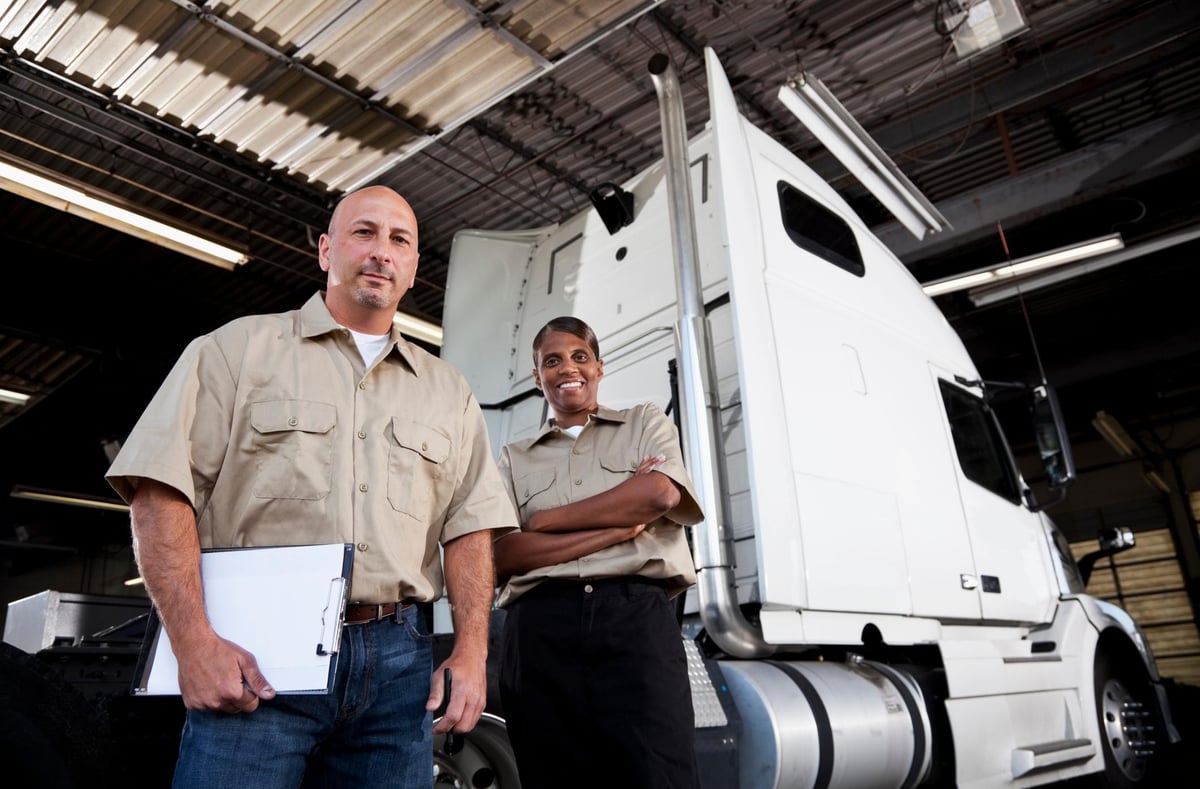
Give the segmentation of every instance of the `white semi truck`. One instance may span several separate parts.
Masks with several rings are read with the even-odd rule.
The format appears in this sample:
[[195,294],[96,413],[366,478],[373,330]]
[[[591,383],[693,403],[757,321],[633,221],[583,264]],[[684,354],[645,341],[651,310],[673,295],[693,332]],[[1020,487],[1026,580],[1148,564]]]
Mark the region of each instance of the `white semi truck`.
[[[909,273],[828,184],[791,153],[741,116],[719,62],[708,52],[710,125],[686,142],[678,84],[664,56],[650,61],[662,103],[665,159],[623,186],[599,189],[596,207],[558,225],[521,232],[462,231],[454,241],[445,305],[443,356],[463,370],[485,410],[494,448],[534,433],[548,413],[532,384],[530,347],[534,333],[551,317],[576,314],[596,328],[606,368],[600,400],[616,408],[651,399],[676,414],[707,519],[692,534],[700,584],[687,595],[682,621],[693,671],[702,780],[707,789],[782,787],[1026,787],[1088,774],[1101,786],[1149,785],[1153,751],[1177,739],[1153,659],[1137,624],[1116,606],[1089,596],[1067,545],[1019,475],[977,371],[958,337]],[[1063,487],[1073,475],[1052,391],[1034,388],[1033,409],[1052,486]],[[486,716],[474,745],[494,750],[503,735],[502,716]],[[470,739],[457,767],[480,757]],[[505,784],[492,767],[475,781]]]

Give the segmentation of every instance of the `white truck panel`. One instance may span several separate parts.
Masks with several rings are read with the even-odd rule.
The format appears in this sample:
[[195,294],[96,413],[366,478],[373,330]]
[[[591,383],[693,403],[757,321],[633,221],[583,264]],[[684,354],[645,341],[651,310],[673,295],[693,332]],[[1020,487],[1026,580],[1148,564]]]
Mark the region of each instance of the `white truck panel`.
[[[963,589],[961,575],[976,572],[956,490],[944,490],[955,460],[951,450],[927,438],[941,433],[946,417],[922,373],[929,357],[953,360],[962,374],[974,377],[974,370],[959,341],[908,274],[849,213],[849,209],[814,174],[747,122],[725,124],[714,106],[714,133],[718,147],[713,179],[725,219],[743,405],[749,402],[746,432],[763,601],[777,606],[900,613],[967,619],[980,617],[979,592]],[[850,221],[866,262],[866,277],[856,277],[798,247],[785,233],[776,192],[780,181],[799,186]],[[870,451],[845,438],[848,432],[873,435]]]
[[445,307],[443,343],[459,370],[463,373],[480,403],[503,401],[512,391],[516,331],[521,320],[521,303],[531,257],[538,240],[549,233],[548,229],[511,232],[468,230],[457,233],[452,243],[451,260],[463,262],[449,268],[447,275],[448,293],[461,294],[461,298],[447,301]]
[[[989,696],[948,700],[945,706],[953,727],[958,787],[962,789],[981,789],[1000,786],[1018,787],[1033,786],[1084,772],[1089,757],[1088,751],[1073,751],[1071,755],[1079,758],[1064,767],[1074,768],[1065,773],[1033,773],[1018,777],[1014,776],[1014,756],[1017,751],[1036,744],[1088,739],[1085,720],[1077,694],[1071,690],[1049,690],[1022,694]],[[1088,746],[1091,754],[1099,754],[1094,737]]]

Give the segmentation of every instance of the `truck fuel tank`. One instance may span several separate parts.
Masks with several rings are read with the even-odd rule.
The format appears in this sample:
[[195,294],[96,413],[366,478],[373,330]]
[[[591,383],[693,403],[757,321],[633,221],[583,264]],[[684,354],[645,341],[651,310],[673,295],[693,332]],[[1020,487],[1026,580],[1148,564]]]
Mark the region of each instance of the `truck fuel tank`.
[[756,787],[908,788],[918,785],[930,770],[932,734],[922,692],[914,680],[897,668],[853,657],[845,662],[781,661],[721,661],[721,670],[741,716],[743,726],[739,757],[739,786]]

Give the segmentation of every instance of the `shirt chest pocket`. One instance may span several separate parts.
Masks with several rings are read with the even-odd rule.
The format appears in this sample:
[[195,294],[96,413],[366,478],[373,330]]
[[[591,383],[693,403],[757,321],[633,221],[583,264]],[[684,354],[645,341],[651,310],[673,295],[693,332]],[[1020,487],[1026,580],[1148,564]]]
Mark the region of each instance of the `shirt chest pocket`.
[[315,500],[324,498],[331,491],[333,428],[336,423],[336,408],[332,404],[300,400],[254,402],[250,407],[250,421],[254,431],[254,447],[256,471],[252,495],[259,498],[302,499]]
[[518,506],[521,520],[523,524],[532,513],[558,506],[559,502],[555,488],[555,482],[556,474],[554,469],[543,469],[530,472],[514,479],[514,491]]
[[393,509],[428,523],[447,503],[442,494],[448,487],[448,479],[452,472],[449,461],[451,446],[450,438],[432,426],[400,418],[392,418],[392,440],[389,449],[388,499]]
[[602,484],[606,490],[634,475],[637,467],[636,463],[632,463],[625,452],[613,450],[601,454],[597,459],[604,479]]

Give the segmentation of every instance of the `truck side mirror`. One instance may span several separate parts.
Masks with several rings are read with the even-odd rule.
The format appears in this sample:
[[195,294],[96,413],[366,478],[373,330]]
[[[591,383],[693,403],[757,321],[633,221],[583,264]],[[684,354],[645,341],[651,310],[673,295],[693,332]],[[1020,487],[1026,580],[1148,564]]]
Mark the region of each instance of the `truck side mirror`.
[[1132,530],[1127,527],[1101,529],[1098,534],[1099,549],[1084,555],[1077,562],[1084,585],[1087,584],[1095,564],[1099,559],[1129,550],[1135,546],[1136,540]]
[[1034,505],[1033,509],[1038,510],[1062,500],[1067,489],[1077,476],[1061,411],[1053,388],[1044,383],[1032,389],[1032,408],[1034,432],[1039,453],[1046,474],[1048,487],[1059,494],[1054,500]]

